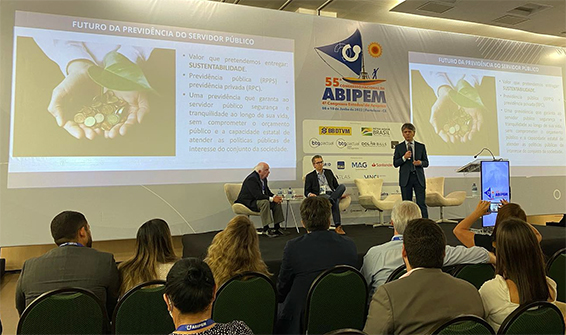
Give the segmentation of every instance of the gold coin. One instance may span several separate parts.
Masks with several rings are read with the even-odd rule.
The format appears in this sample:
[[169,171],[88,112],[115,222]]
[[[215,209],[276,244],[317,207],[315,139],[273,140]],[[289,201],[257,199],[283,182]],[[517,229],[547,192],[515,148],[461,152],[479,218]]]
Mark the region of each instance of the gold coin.
[[118,124],[120,120],[119,116],[114,114],[111,114],[106,117],[106,121],[112,126]]
[[454,134],[456,131],[454,127],[450,127],[449,129],[449,133],[452,134]]
[[108,98],[107,101],[109,103],[115,103],[119,101],[119,100],[116,96],[112,96]]
[[96,123],[101,123],[105,120],[105,116],[103,114],[99,113],[97,113],[94,117],[96,121]]
[[102,123],[101,128],[106,131],[108,131],[112,129],[112,125],[108,122],[106,121]]
[[92,108],[88,107],[84,107],[86,108],[83,108],[82,112],[85,116],[86,117],[90,116],[94,116],[95,112]]
[[101,109],[101,113],[105,115],[108,115],[114,112],[115,108],[113,106],[109,105],[104,105]]
[[94,117],[90,116],[88,117],[84,120],[84,125],[88,127],[92,127],[93,126],[96,124],[96,119]]
[[458,124],[457,123],[454,127],[456,131],[459,131],[460,129],[460,125]]
[[446,133],[449,129],[451,127],[447,124],[446,123],[443,127],[443,129]]
[[74,118],[74,122],[78,124],[80,124],[84,123],[85,119],[85,115],[83,113],[79,112],[80,113],[75,114]]

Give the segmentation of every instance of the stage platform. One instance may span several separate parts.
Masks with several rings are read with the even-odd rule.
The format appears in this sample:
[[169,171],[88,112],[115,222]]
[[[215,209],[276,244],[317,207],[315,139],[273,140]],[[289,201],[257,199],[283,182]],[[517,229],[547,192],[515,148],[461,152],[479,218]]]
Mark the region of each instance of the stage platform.
[[[344,225],[344,229],[347,233],[347,237],[351,238],[356,243],[358,254],[358,268],[362,266],[363,257],[371,247],[391,240],[393,233],[393,229],[388,227],[376,227],[361,225]],[[274,274],[274,278],[277,278],[283,255],[283,250],[287,241],[306,233],[306,229],[302,228],[298,234],[294,226],[286,229],[291,234],[275,238],[270,238],[266,236],[259,236],[260,246],[262,257],[268,266],[269,270]],[[566,247],[566,228],[562,227],[538,226],[534,226],[540,231],[543,238],[541,245],[543,251],[547,257],[551,256],[557,251]],[[218,231],[205,233],[184,235],[182,239],[183,247],[183,257],[194,257],[205,258],[207,249],[215,235]],[[439,225],[445,233],[448,245],[456,246],[461,244],[457,239],[452,232],[456,224],[443,223]],[[474,224],[474,227],[480,228],[479,221]]]

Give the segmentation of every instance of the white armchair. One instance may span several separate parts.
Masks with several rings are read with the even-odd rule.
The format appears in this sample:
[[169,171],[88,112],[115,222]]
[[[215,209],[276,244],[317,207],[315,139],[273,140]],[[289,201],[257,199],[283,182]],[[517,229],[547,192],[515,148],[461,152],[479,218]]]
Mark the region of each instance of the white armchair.
[[354,180],[360,194],[359,198],[359,202],[362,207],[367,210],[379,210],[379,224],[374,225],[374,227],[384,225],[383,212],[387,210],[392,210],[395,204],[403,199],[400,194],[396,194],[388,195],[385,199],[381,200],[381,195],[383,183],[383,179],[377,178],[372,179],[356,179]]
[[440,218],[437,222],[457,223],[457,221],[445,219],[443,212],[443,208],[447,206],[457,206],[462,205],[466,197],[466,191],[456,191],[452,192],[446,196],[444,196],[444,189],[445,177],[435,177],[433,178],[426,178],[426,196],[425,201],[427,206],[432,207],[440,207]]
[[260,216],[260,212],[253,211],[244,205],[239,203],[235,203],[240,192],[242,184],[232,184],[228,183],[224,185],[224,189],[227,199],[231,205],[233,212],[238,215],[245,215],[249,217],[250,215],[255,216]]

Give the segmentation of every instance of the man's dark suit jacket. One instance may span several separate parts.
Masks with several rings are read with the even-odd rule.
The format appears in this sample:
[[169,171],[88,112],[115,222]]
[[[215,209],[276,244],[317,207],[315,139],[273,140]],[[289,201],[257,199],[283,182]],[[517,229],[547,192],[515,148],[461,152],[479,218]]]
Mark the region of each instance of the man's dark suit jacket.
[[357,266],[357,251],[354,242],[350,239],[330,231],[314,231],[289,241],[284,248],[284,253],[278,281],[278,293],[280,305],[278,314],[278,334],[300,334],[300,320],[304,309],[308,291],[312,283],[320,273],[337,265],[344,265]]
[[274,195],[269,188],[267,178],[264,179],[265,185],[265,195],[262,191],[262,186],[259,174],[254,170],[250,175],[249,174],[243,182],[241,190],[235,203],[240,203],[244,205],[250,209],[257,212],[259,209],[256,204],[258,200],[267,200]]
[[423,164],[419,166],[415,166],[415,171],[420,185],[424,187],[426,186],[426,181],[424,172],[424,168],[428,167],[429,163],[426,151],[425,145],[421,143],[414,141],[414,150],[413,155],[410,160],[403,161],[403,157],[408,149],[405,141],[404,141],[395,146],[393,161],[394,167],[399,167],[399,184],[402,188],[408,184],[409,176],[412,170],[413,162],[415,160],[420,160]]
[[52,249],[40,257],[29,259],[24,263],[16,288],[16,308],[21,315],[27,305],[40,295],[51,290],[69,287],[77,287],[87,289],[95,294],[107,308],[108,313],[110,316],[117,300],[120,284],[119,275],[113,255],[109,253],[101,252],[91,248],[76,246],[65,246]]
[[[307,198],[309,193],[312,193],[318,195],[320,194],[320,187],[316,170],[315,170],[305,176],[305,183],[304,194]],[[338,182],[332,171],[328,169],[323,169],[323,172],[329,185],[333,191],[339,186]]]

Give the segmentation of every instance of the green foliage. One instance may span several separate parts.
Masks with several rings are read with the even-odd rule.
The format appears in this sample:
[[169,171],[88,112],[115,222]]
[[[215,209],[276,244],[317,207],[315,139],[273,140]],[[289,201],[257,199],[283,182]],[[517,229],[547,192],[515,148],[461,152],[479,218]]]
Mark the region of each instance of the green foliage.
[[104,68],[97,66],[93,66],[88,69],[89,75],[93,81],[102,86],[115,91],[143,91],[152,90],[141,68],[136,64],[132,62],[120,53],[114,51],[107,54],[103,59]]

